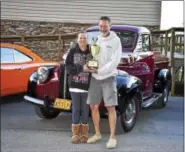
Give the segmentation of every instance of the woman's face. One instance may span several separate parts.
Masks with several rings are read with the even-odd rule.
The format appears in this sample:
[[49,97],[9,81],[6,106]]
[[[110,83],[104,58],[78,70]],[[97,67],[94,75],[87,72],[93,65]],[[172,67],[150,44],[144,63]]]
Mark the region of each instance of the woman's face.
[[78,44],[81,45],[86,45],[87,43],[87,37],[85,33],[80,33],[78,36]]

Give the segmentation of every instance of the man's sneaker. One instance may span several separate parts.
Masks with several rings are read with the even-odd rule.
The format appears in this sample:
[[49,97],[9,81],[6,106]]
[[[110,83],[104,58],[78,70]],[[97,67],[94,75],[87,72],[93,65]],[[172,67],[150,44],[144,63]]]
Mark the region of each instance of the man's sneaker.
[[95,134],[94,136],[90,137],[87,141],[88,144],[95,143],[103,138],[102,137],[101,135],[97,135]]
[[117,140],[114,138],[110,138],[107,143],[106,147],[109,149],[115,148],[117,144]]

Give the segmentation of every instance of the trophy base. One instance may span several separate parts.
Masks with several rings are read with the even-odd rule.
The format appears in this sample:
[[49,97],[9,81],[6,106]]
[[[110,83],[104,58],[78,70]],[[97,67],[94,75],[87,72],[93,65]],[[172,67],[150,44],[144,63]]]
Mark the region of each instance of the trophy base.
[[97,69],[98,67],[98,61],[94,60],[90,60],[90,62],[89,60],[87,65],[89,69]]

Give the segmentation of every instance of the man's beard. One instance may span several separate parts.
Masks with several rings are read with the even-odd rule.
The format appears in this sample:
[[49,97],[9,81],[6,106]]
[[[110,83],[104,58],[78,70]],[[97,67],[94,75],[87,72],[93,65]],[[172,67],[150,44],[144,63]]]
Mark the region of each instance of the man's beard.
[[109,35],[110,31],[105,31],[107,32],[100,32],[101,36],[106,37]]

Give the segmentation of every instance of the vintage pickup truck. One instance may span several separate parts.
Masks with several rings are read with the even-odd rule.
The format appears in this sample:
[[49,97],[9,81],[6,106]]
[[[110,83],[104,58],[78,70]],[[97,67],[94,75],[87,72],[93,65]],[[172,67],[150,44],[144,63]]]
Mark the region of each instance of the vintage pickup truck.
[[[160,52],[153,52],[151,43],[152,45],[151,33],[147,28],[127,25],[112,25],[111,30],[116,32],[119,37],[120,37],[122,45],[122,58],[120,63],[118,67],[117,81],[118,97],[118,105],[116,108],[117,112],[117,116],[119,116],[124,132],[130,132],[135,125],[138,115],[143,108],[147,108],[151,106],[155,103],[156,107],[163,108],[167,105],[169,93],[171,86],[171,74],[168,68],[169,61],[168,58],[160,54]],[[50,119],[57,117],[61,111],[71,111],[71,99],[67,82],[68,77],[65,70],[65,60],[66,54],[64,57],[60,62],[61,63],[54,66],[47,66],[41,67],[30,76],[28,84],[28,89],[27,93],[24,97],[25,100],[35,105],[35,111],[37,115],[41,118]],[[94,26],[87,29],[88,43],[91,43],[92,38],[97,36],[99,33],[98,26]],[[102,98],[101,103],[99,107],[101,116],[105,116],[107,112]]]

